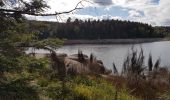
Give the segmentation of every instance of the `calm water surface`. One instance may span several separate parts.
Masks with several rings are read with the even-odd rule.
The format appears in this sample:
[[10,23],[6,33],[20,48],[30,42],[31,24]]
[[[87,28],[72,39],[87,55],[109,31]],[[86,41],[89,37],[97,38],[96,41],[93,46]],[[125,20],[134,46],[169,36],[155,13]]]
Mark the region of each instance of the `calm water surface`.
[[[132,46],[138,50],[140,50],[140,47],[142,47],[144,51],[145,59],[146,61],[147,60],[150,52],[152,54],[153,58],[154,61],[158,59],[159,57],[161,60],[161,65],[164,66],[170,66],[170,41],[164,41],[160,42],[154,42],[150,43],[134,44],[136,45],[130,44],[120,44],[102,45],[89,45],[91,44],[85,45],[70,45],[64,46],[60,48],[55,52],[60,53],[67,53],[68,55],[75,54],[79,51],[77,50],[82,50],[84,54],[88,55],[89,56],[92,52],[97,58],[98,59],[102,60],[104,64],[108,69],[112,69],[112,66],[113,62],[115,63],[119,71],[121,71],[122,67],[122,65],[127,55],[131,50]],[[41,50],[39,50],[35,52],[44,53],[47,51]],[[145,61],[146,65],[148,63]]]

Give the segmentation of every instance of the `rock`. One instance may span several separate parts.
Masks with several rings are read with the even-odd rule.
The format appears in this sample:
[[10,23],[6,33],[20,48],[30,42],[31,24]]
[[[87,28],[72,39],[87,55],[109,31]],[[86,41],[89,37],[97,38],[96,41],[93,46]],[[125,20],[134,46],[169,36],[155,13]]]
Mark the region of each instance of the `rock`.
[[58,52],[57,56],[59,57],[63,57],[64,58],[68,56],[66,53],[63,53],[59,54]]
[[[79,61],[78,56],[79,55],[75,54],[73,55],[72,55],[68,57],[65,58],[67,59],[65,59],[67,63],[66,62],[66,66],[69,66],[68,70],[70,71],[71,70],[75,72],[73,73],[86,74],[92,73],[99,74],[110,74],[112,71],[105,68],[105,66],[104,66],[102,61],[100,60],[98,60],[94,59],[92,63],[86,54],[85,56],[83,53],[83,55],[85,59],[85,61],[83,62]],[[71,68],[71,69],[69,70],[69,69],[70,68]],[[69,65],[68,63],[69,61]]]
[[97,60],[97,63],[103,64],[102,60]]
[[[66,71],[66,74],[88,74],[92,73],[99,74],[110,74],[111,72],[111,70],[106,69],[106,67],[104,66],[102,61],[101,60],[93,59],[93,61],[91,62],[88,56],[83,54],[84,59],[85,58],[83,62],[80,61],[78,57],[78,54],[76,54],[69,56],[67,54],[63,53],[61,54],[57,54],[58,59],[64,59],[64,63]],[[47,54],[37,53],[33,55],[37,58],[37,59],[45,57],[50,57],[50,54],[46,53]]]
[[66,69],[66,73],[69,74],[89,74],[90,72],[89,68],[84,65],[81,63],[77,61],[67,58],[65,58],[65,61],[64,61]]
[[[78,59],[78,54],[74,54],[70,56],[74,57],[77,57]],[[88,58],[88,56],[84,54],[82,54],[84,58]]]
[[[78,61],[79,60],[78,55],[79,54],[75,54],[68,56],[68,58],[74,60]],[[83,54],[83,58],[86,60],[89,59],[88,56]]]

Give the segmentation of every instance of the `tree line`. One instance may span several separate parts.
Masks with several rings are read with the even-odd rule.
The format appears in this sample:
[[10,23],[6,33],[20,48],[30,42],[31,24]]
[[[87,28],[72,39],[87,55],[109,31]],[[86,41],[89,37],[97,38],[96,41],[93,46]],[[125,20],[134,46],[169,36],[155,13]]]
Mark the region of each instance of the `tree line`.
[[29,22],[31,28],[33,29],[37,29],[41,34],[39,36],[40,38],[44,38],[43,39],[48,37],[55,38],[55,37],[63,39],[87,39],[116,39],[123,38],[121,39],[132,38],[161,38],[166,36],[162,30],[158,28],[156,28],[148,24],[141,23],[137,22],[126,21],[116,20],[92,20],[94,21],[88,20],[90,19],[83,21],[84,20],[75,19],[73,22],[70,17],[69,17],[65,23],[51,22],[32,21]]

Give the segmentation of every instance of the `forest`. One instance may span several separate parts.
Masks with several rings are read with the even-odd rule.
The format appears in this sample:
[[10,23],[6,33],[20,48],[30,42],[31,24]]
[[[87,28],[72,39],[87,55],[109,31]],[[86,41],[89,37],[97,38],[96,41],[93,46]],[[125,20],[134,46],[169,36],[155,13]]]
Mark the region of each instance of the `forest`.
[[53,38],[58,37],[56,38],[72,40],[81,39],[120,39],[139,38],[162,38],[166,36],[166,30],[162,27],[154,27],[150,25],[142,23],[136,22],[127,21],[115,20],[114,19],[110,20],[92,20],[94,21],[89,20],[81,21],[83,20],[75,19],[73,22],[71,18],[68,18],[66,23],[51,22],[33,21],[29,21],[29,24],[32,29],[37,29],[41,34],[38,36],[43,39],[48,37]]

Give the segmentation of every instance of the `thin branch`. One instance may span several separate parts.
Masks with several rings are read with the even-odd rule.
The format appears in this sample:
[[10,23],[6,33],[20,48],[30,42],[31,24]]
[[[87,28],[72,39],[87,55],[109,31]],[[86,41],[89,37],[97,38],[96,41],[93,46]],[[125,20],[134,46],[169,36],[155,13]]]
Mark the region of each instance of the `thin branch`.
[[37,16],[54,16],[64,14],[70,13],[78,9],[83,9],[81,8],[76,8],[69,11],[61,12],[52,13],[46,14],[42,14],[38,13],[40,14],[36,13],[38,14],[29,12],[19,11],[8,9],[0,9],[0,12],[4,12],[13,13],[17,13],[30,15]]
[[13,13],[25,14],[29,15],[38,16],[54,16],[63,14],[67,14],[79,9],[83,9],[78,7],[81,3],[81,6],[83,1],[84,1],[88,2],[85,0],[80,0],[82,1],[78,2],[74,9],[68,11],[58,12],[46,14],[36,13],[28,12],[20,10],[6,9],[2,9],[4,8],[0,9],[0,12]]

